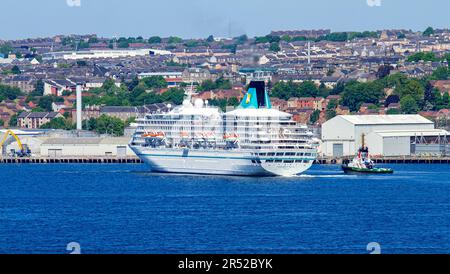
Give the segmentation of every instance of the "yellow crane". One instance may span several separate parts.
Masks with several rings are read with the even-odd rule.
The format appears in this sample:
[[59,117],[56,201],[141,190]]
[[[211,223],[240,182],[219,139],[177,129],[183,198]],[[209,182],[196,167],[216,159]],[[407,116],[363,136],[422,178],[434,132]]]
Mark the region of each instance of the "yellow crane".
[[26,156],[30,156],[31,152],[28,147],[27,145],[22,144],[22,143],[16,134],[12,131],[8,129],[5,134],[0,144],[0,147],[3,152],[5,143],[10,135],[17,141],[20,151],[18,152],[14,152],[15,155],[14,156],[24,157]]

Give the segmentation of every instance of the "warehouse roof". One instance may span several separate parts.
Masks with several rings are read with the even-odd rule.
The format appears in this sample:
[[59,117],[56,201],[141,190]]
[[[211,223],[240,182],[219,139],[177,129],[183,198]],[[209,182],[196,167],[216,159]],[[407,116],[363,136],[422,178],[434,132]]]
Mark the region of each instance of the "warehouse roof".
[[102,144],[109,145],[127,145],[129,141],[129,138],[116,137],[104,138],[100,138],[96,137],[94,138],[50,138],[43,142],[43,145],[98,145]]
[[417,137],[424,136],[424,137],[431,136],[449,136],[450,138],[450,134],[448,131],[441,129],[432,129],[428,130],[413,130],[415,131],[409,130],[386,130],[374,131],[371,133],[379,135],[383,137],[410,137],[419,136]]
[[353,124],[360,125],[366,125],[387,124],[433,124],[433,122],[419,115],[341,115],[340,117],[344,119]]

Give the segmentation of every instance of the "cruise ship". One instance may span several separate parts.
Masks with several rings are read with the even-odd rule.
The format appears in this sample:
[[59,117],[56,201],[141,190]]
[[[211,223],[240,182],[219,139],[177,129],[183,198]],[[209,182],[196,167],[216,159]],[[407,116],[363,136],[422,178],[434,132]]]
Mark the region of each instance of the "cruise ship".
[[217,107],[209,106],[207,101],[198,98],[192,102],[192,93],[188,92],[182,105],[175,107],[169,106],[169,110],[164,113],[147,114],[137,120],[138,127],[129,144],[130,148],[135,152],[137,156],[147,164],[153,172],[223,175],[254,176],[292,176],[300,174],[310,168],[317,156],[316,147],[312,141],[312,134],[305,125],[301,125],[292,120],[292,115],[278,110],[272,107],[264,81],[252,81],[239,106],[233,110],[224,113]]

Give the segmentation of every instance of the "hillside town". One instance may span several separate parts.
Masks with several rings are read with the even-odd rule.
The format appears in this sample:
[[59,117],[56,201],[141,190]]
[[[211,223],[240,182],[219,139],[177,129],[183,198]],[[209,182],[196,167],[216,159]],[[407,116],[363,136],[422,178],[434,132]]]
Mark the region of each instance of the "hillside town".
[[75,86],[82,85],[84,129],[121,136],[127,127],[139,114],[166,109],[168,104],[181,105],[186,89],[191,90],[196,98],[200,98],[224,110],[239,105],[250,79],[264,79],[268,85],[274,106],[293,115],[295,121],[317,127],[338,115],[419,114],[435,122],[437,128],[448,128],[450,83],[448,66],[450,61],[450,29],[434,29],[430,27],[423,31],[401,30],[388,30],[357,32],[335,32],[324,30],[273,31],[265,36],[251,38],[244,35],[232,38],[209,37],[202,39],[183,39],[179,37],[152,37],[106,38],[95,35],[75,35],[7,41],[0,40],[0,127],[31,129],[74,129],[76,112]]

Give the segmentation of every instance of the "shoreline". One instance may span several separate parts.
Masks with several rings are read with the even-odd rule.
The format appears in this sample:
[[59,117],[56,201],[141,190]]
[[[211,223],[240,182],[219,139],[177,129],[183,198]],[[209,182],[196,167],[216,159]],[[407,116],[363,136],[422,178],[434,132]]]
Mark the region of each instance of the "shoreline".
[[[72,157],[53,158],[43,157],[13,158],[0,158],[0,164],[141,164],[144,162],[137,157],[77,157]],[[386,157],[384,158],[372,158],[375,164],[450,164],[450,157]],[[314,165],[337,165],[342,164],[342,161],[346,159],[351,159],[348,157],[341,158],[319,158],[315,161]]]

